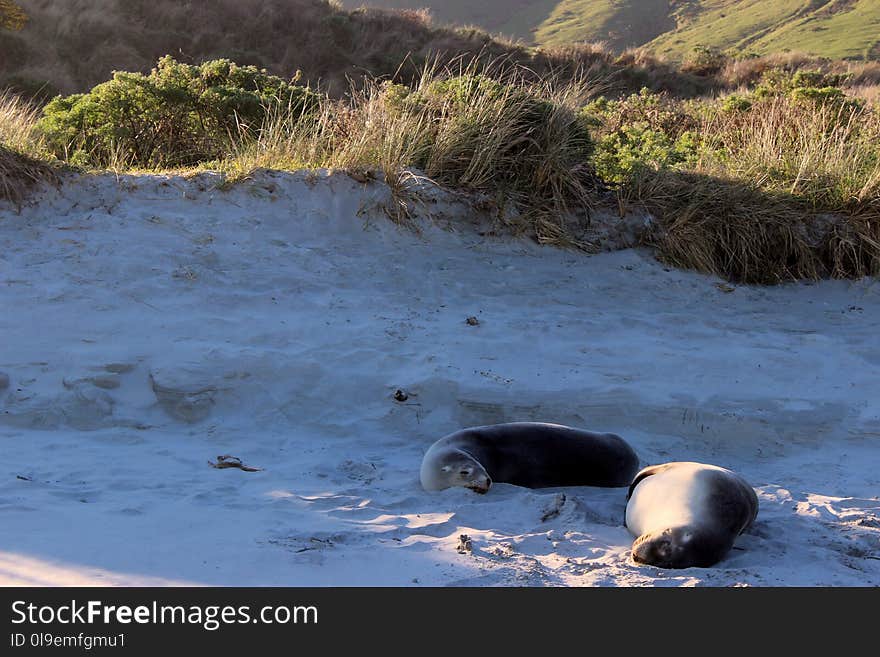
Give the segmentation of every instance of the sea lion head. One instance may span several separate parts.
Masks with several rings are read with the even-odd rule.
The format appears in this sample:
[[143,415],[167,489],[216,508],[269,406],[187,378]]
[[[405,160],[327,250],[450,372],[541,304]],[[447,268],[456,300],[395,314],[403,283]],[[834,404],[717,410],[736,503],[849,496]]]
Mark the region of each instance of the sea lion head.
[[692,527],[684,526],[665,529],[659,532],[645,534],[636,539],[632,547],[632,557],[635,562],[663,568],[685,568],[701,565],[705,560],[701,556],[700,542],[696,531]]
[[488,492],[492,481],[485,469],[478,461],[464,451],[457,449],[452,449],[427,454],[423,462],[421,472],[421,480],[423,487],[427,490],[440,490],[451,487],[464,487],[482,494]]

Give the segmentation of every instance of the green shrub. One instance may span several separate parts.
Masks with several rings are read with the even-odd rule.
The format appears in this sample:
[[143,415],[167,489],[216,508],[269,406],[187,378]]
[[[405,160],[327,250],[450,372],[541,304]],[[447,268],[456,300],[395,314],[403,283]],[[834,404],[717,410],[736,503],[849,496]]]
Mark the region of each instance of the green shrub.
[[750,98],[735,94],[731,94],[723,99],[721,106],[721,110],[726,113],[747,112],[752,108],[753,102]]
[[[818,110],[826,108],[832,111],[826,114],[828,129],[832,129],[839,123],[848,121],[851,116],[865,106],[865,100],[848,96],[842,87],[850,78],[850,74],[835,74],[814,70],[803,70],[791,73],[781,69],[773,69],[765,72],[759,84],[755,87],[754,91],[743,99],[750,104],[746,111],[755,103],[763,104],[774,99],[784,98],[800,104],[812,105]],[[725,102],[722,109],[731,110]],[[729,101],[735,104],[740,101]]]
[[821,104],[828,103],[838,102],[845,99],[845,95],[841,89],[836,87],[802,87],[792,89],[790,96],[793,100],[805,100]]
[[642,88],[641,92],[618,101],[609,101],[603,98],[593,101],[582,110],[583,120],[599,134],[593,160],[597,175],[604,181],[624,185],[643,169],[657,170],[687,166],[696,162],[699,142],[696,136],[697,121],[692,112],[702,111],[702,107],[690,107],[682,103],[672,101],[667,97]]
[[610,101],[606,96],[599,96],[582,108],[579,112],[579,117],[584,124],[593,127],[602,127],[609,112],[609,108],[614,101]]
[[320,101],[318,94],[252,66],[239,66],[227,60],[215,60],[194,67],[165,56],[149,74],[117,72],[110,81],[97,86],[88,93],[56,98],[47,104],[38,126],[55,155],[81,165],[106,166],[114,162],[150,168],[186,166],[219,158],[227,151],[231,140],[240,139],[259,129],[269,113],[280,108],[306,118],[315,112]]
[[826,73],[819,71],[802,70],[796,72],[791,76],[790,85],[791,89],[803,88],[834,87],[841,87],[851,76],[848,74],[838,74]]
[[673,100],[664,94],[655,93],[644,87],[638,94],[633,94],[623,99],[610,101],[604,98],[597,99],[586,106],[582,111],[585,120],[594,124],[601,124],[606,132],[612,132],[626,125],[644,122],[649,124],[652,128],[674,136],[696,127],[696,121],[685,104]]
[[702,45],[696,45],[685,59],[681,70],[699,75],[712,75],[719,72],[727,62],[727,57],[718,49],[713,47]]
[[642,122],[627,125],[618,130],[603,137],[597,144],[594,160],[597,175],[607,182],[622,184],[629,182],[639,173],[647,169],[656,170],[693,166],[697,158],[699,141],[694,132],[684,132],[675,137],[653,128],[649,124]]
[[778,96],[786,96],[795,100],[806,100],[822,104],[831,102],[838,105],[851,104],[853,100],[848,98],[841,87],[849,78],[849,74],[833,74],[812,70],[806,70],[798,71],[793,74],[777,69],[765,73],[761,81],[754,90],[754,97],[760,99]]
[[521,89],[515,89],[482,74],[466,74],[432,82],[420,93],[428,99],[438,100],[442,103],[451,103],[458,108],[473,103],[476,99],[498,100],[510,93],[526,93]]
[[384,103],[390,108],[399,109],[403,109],[413,96],[412,89],[405,85],[393,83],[387,81],[382,83],[381,87],[381,91]]

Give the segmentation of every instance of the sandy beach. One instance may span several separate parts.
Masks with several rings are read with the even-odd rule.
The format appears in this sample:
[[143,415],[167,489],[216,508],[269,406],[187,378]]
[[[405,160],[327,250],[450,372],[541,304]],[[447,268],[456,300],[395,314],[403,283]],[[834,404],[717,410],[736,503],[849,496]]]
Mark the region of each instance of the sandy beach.
[[[39,190],[21,210],[4,204],[0,219],[0,585],[445,586],[741,585],[880,586],[880,283],[869,279],[753,287],[666,267],[646,248],[591,255],[536,244],[525,238],[488,236],[465,202],[443,191],[412,207],[411,225],[401,226],[387,218],[393,199],[384,183],[361,183],[343,174],[264,173],[226,189],[215,176],[67,176],[62,187]],[[422,455],[436,439],[465,426],[524,420],[553,422],[621,434],[635,447],[644,465],[674,460],[704,461],[736,470],[756,488],[761,506],[757,522],[717,568],[665,571],[631,561],[631,536],[623,525],[626,489],[526,489],[497,483],[485,497],[462,489],[425,493],[417,478]],[[210,467],[219,455],[235,455],[258,472]],[[458,554],[459,535],[471,537],[473,553]]]

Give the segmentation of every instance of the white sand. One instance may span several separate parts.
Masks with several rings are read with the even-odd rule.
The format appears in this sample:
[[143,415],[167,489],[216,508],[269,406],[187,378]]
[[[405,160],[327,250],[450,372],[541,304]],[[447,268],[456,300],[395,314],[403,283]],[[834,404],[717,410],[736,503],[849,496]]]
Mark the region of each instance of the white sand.
[[[9,584],[384,585],[879,585],[880,569],[880,284],[873,280],[719,290],[717,278],[664,268],[646,251],[626,250],[589,257],[512,238],[481,237],[464,218],[468,210],[442,194],[420,207],[419,233],[386,220],[387,189],[343,176],[262,174],[230,191],[217,191],[210,178],[70,178],[60,191],[46,191],[19,214],[8,206],[0,214],[0,370],[10,378],[0,398],[0,582]],[[622,434],[647,464],[673,460],[702,460],[737,470],[757,488],[761,504],[757,525],[718,568],[669,571],[635,565],[628,556],[632,538],[622,525],[626,489],[530,490],[498,484],[484,497],[464,490],[424,493],[417,478],[422,454],[435,439],[464,426],[514,420],[544,420]],[[206,461],[228,453],[266,471],[213,470]],[[567,497],[557,518],[541,521],[561,491]],[[462,532],[472,538],[472,556],[455,551]],[[398,387],[411,394],[404,404],[392,399]],[[457,220],[458,232],[443,229],[444,219]]]

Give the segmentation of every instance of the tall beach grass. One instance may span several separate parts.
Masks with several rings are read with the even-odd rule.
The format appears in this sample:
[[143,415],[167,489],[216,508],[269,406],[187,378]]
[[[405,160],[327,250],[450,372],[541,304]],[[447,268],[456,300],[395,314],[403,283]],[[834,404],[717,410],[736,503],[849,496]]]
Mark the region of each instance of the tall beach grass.
[[19,203],[23,200],[28,188],[37,182],[54,180],[54,173],[50,158],[43,147],[42,140],[35,127],[39,113],[37,109],[25,101],[10,93],[0,93],[0,198]]

